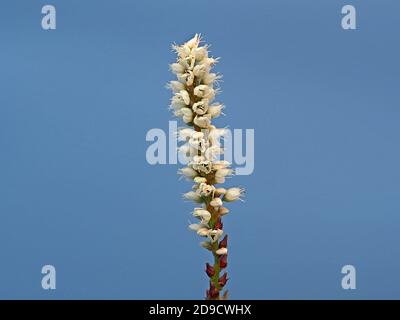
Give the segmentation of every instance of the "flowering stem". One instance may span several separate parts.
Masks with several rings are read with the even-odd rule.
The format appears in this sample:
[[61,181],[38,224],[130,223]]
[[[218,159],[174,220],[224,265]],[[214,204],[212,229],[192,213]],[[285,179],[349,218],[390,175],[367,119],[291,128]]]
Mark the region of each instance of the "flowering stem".
[[221,75],[211,72],[212,67],[217,63],[218,59],[209,57],[208,46],[200,46],[200,37],[196,34],[194,38],[182,45],[174,45],[173,47],[178,56],[177,61],[171,65],[171,70],[177,75],[177,81],[171,81],[169,85],[174,94],[171,100],[171,107],[174,111],[174,115],[182,118],[183,122],[192,128],[179,129],[179,137],[181,141],[186,141],[181,150],[189,159],[187,167],[180,169],[180,173],[184,175],[195,183],[193,187],[194,191],[190,191],[184,194],[185,198],[204,205],[194,209],[193,216],[199,219],[200,223],[190,224],[190,229],[196,231],[199,236],[207,238],[201,245],[212,252],[214,259],[213,266],[206,262],[206,272],[209,278],[209,288],[206,292],[206,298],[213,300],[227,299],[227,290],[221,297],[221,292],[228,280],[226,271],[221,277],[221,270],[227,267],[228,241],[227,234],[221,239],[223,232],[221,217],[230,211],[224,207],[224,202],[230,202],[238,200],[243,190],[238,188],[218,188],[214,185],[225,183],[225,177],[231,175],[233,172],[228,161],[216,159],[224,152],[219,140],[226,134],[226,129],[218,129],[210,122],[222,114],[223,105],[219,103],[212,103],[219,90],[215,86]]
[[[217,241],[212,244],[212,251],[214,259],[214,263],[213,267],[214,271],[214,275],[210,278],[210,280],[218,291],[218,297],[214,299],[219,301],[220,295],[220,289],[221,289],[219,284],[220,270],[219,256],[216,252],[219,248],[218,242]],[[214,212],[213,207],[209,205],[207,208],[210,211],[213,212],[211,217],[209,224],[210,228],[214,229],[216,223],[218,218],[219,218],[219,214],[216,212]]]

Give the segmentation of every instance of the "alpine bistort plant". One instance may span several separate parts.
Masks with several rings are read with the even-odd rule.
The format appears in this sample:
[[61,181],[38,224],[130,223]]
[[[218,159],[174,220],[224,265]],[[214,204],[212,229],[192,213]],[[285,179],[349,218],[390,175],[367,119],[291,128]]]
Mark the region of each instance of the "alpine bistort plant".
[[199,205],[193,211],[193,216],[198,219],[198,223],[190,224],[189,228],[195,231],[200,236],[206,238],[206,241],[201,242],[201,246],[211,251],[214,260],[212,264],[206,263],[205,271],[210,279],[208,288],[206,292],[206,299],[218,300],[227,298],[227,290],[222,293],[228,279],[226,271],[221,275],[223,269],[227,268],[228,244],[228,236],[224,235],[222,217],[229,212],[224,203],[238,200],[243,193],[243,189],[235,187],[226,189],[216,185],[224,183],[226,177],[233,174],[230,163],[225,160],[220,160],[224,150],[220,142],[226,133],[226,129],[217,128],[210,122],[222,114],[223,105],[213,101],[218,91],[216,85],[220,76],[210,71],[218,60],[209,56],[208,45],[200,46],[200,36],[196,34],[192,39],[182,45],[173,45],[173,49],[177,55],[177,62],[170,65],[171,70],[177,77],[177,81],[170,81],[169,86],[174,94],[171,100],[171,107],[175,116],[181,118],[188,127],[180,128],[178,134],[178,139],[185,142],[179,149],[184,155],[188,161],[187,166],[179,170],[179,173],[194,182],[193,190],[184,194],[184,198],[195,202]]

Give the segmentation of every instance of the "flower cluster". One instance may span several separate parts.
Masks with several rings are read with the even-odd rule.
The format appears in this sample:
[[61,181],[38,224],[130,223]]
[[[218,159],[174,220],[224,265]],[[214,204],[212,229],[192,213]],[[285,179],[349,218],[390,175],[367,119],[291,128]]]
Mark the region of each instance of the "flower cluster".
[[177,61],[170,65],[172,72],[176,74],[177,80],[169,82],[169,87],[174,93],[170,106],[175,116],[181,118],[188,127],[181,128],[178,133],[178,139],[183,142],[179,149],[189,160],[187,165],[178,172],[194,183],[192,190],[184,194],[184,198],[195,202],[199,205],[193,211],[193,216],[199,221],[190,225],[189,228],[205,239],[200,245],[212,252],[214,259],[214,265],[206,264],[206,273],[210,279],[209,288],[206,293],[206,299],[227,299],[227,291],[221,296],[221,292],[228,280],[227,273],[220,275],[221,271],[227,267],[228,243],[228,236],[224,235],[223,224],[221,218],[229,212],[224,203],[238,200],[243,193],[242,189],[236,187],[226,189],[215,185],[225,183],[225,178],[234,174],[229,162],[220,159],[223,149],[220,142],[225,134],[225,129],[216,128],[212,123],[213,119],[220,116],[224,105],[213,101],[218,91],[216,86],[220,78],[218,74],[212,72],[212,68],[219,60],[209,56],[208,45],[200,46],[200,36],[196,34],[192,39],[182,45],[172,45],[177,55]]

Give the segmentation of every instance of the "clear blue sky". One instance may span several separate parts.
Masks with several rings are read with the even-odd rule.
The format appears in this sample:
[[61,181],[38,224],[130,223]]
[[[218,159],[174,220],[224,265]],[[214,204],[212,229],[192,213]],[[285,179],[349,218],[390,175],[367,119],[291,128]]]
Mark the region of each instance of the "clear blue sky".
[[[3,0],[0,8],[0,298],[35,298],[188,299],[203,298],[207,283],[203,265],[211,256],[198,246],[199,239],[186,229],[192,205],[181,201],[180,194],[191,186],[177,178],[177,165],[149,166],[145,160],[146,132],[152,128],[167,129],[171,115],[167,108],[171,94],[163,87],[172,77],[167,64],[174,60],[169,44],[184,41],[199,31],[212,46],[213,54],[222,58],[217,70],[225,75],[220,99],[226,106],[226,116],[217,121],[220,126],[255,129],[255,172],[250,176],[235,177],[231,183],[247,187],[246,202],[231,205],[232,214],[225,219],[225,228],[230,236],[229,291],[234,299],[309,299],[400,298],[400,179],[399,16],[400,4],[396,1],[282,1],[210,1],[102,1],[86,0],[19,1]],[[49,2],[57,8],[57,31],[41,30],[41,7]],[[347,292],[341,288],[341,266],[352,263],[357,269],[357,290]],[[357,8],[357,31],[341,30],[341,6],[351,3]],[[53,264],[57,271],[57,290],[45,292],[41,287],[41,266]]]

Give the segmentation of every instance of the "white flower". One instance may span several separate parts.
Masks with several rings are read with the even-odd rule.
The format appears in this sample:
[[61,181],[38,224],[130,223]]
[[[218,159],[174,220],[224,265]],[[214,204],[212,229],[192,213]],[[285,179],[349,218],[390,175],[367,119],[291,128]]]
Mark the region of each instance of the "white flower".
[[209,71],[209,66],[205,64],[199,64],[195,66],[193,70],[193,74],[197,77],[201,78],[205,76]]
[[230,163],[228,161],[224,160],[219,160],[221,161],[214,161],[212,167],[213,165],[213,170],[217,170],[224,169],[230,166]]
[[185,47],[186,46],[191,49],[197,48],[200,42],[200,36],[199,34],[195,34],[195,36],[191,39],[185,43]]
[[186,177],[187,178],[192,178],[192,179],[197,176],[198,172],[193,169],[189,167],[184,167],[179,170],[179,173]]
[[201,221],[201,223],[206,224],[210,221],[211,215],[211,213],[206,210],[202,208],[195,208],[193,212],[193,216],[200,219]]
[[181,64],[177,63],[174,63],[170,65],[170,68],[173,73],[178,74],[182,74],[185,70],[185,69]]
[[192,71],[189,71],[188,75],[186,79],[186,85],[188,86],[192,86],[194,81],[194,75]]
[[170,81],[168,85],[166,86],[174,92],[176,93],[180,91],[180,90],[184,90],[185,88],[184,84],[178,81]]
[[171,100],[171,104],[170,104],[172,108],[176,111],[177,111],[182,108],[186,106],[186,105],[182,97],[178,92],[177,94],[173,96]]
[[225,177],[215,177],[214,179],[216,184],[221,184],[225,182]]
[[217,252],[214,252],[218,255],[226,255],[228,252],[227,248],[221,248],[215,251]]
[[224,107],[222,104],[215,104],[217,105],[213,105],[209,106],[208,111],[208,112],[211,116],[212,120],[213,119],[220,116]]
[[178,76],[177,77],[178,81],[184,84],[185,84],[190,74],[188,73],[180,73],[176,75]]
[[218,62],[219,58],[215,58],[209,57],[211,58],[206,58],[201,62],[204,63],[205,63],[211,66],[215,65]]
[[207,182],[207,179],[203,177],[198,176],[194,178],[194,182],[198,184]]
[[229,209],[226,208],[226,207],[223,207],[219,208],[218,212],[220,216],[221,216],[225,215],[229,213]]
[[195,95],[201,98],[206,98],[213,94],[214,90],[214,89],[206,85],[199,85],[194,88],[194,95]]
[[188,142],[191,147],[197,150],[198,150],[203,153],[208,147],[209,145],[208,141],[207,141],[203,138],[197,138],[193,137],[189,139],[189,142]]
[[[209,133],[208,138],[209,139],[211,144],[214,145],[220,145],[220,140],[221,140],[228,136],[229,131],[227,129],[221,128],[223,129],[218,129],[214,127],[214,128],[211,129]],[[211,127],[213,127],[212,125]]]
[[181,108],[180,111],[181,111],[183,116],[183,120],[185,123],[189,123],[192,122],[193,118],[193,114],[192,109],[184,107],[186,108]]
[[218,229],[216,230],[209,230],[208,235],[207,235],[211,242],[212,243],[216,242],[219,238],[220,239],[223,233],[223,230]]
[[212,244],[208,241],[204,241],[199,244],[204,248],[208,250],[212,250]]
[[178,137],[179,141],[186,141],[190,139],[192,135],[195,131],[193,129],[189,128],[182,128],[184,129],[180,129],[178,133]]
[[223,153],[223,149],[218,146],[211,146],[205,151],[205,155],[206,159],[211,161],[216,159],[218,155],[224,154]]
[[189,140],[188,141],[189,144],[194,144],[196,147],[198,143],[200,141],[205,141],[204,138],[204,133],[200,131],[199,132],[195,131],[194,131],[191,136]]
[[214,207],[221,207],[223,204],[221,199],[217,197],[218,198],[214,198],[210,203],[211,206]]
[[212,83],[220,78],[217,74],[213,73],[209,73],[205,74],[202,78],[202,83],[206,85],[211,85]]
[[184,194],[183,195],[184,198],[188,200],[195,201],[193,202],[201,203],[203,201],[201,196],[197,193],[193,191],[189,191],[191,192],[188,192]]
[[208,236],[210,230],[206,227],[201,227],[203,228],[199,228],[197,231],[197,233],[200,237],[201,236],[205,237]]
[[205,197],[209,196],[214,192],[215,188],[214,186],[210,185],[206,184],[208,183],[202,182],[204,183],[200,183],[198,187],[198,191],[200,194],[201,195]]
[[204,60],[202,59],[208,58],[208,54],[207,47],[205,46],[201,47],[199,47],[192,50],[192,51],[194,55],[196,60],[199,61]]
[[182,90],[180,91],[174,96],[176,96],[183,101],[185,105],[189,105],[190,103],[190,98],[189,94],[186,90]]
[[[207,174],[211,172],[212,170],[212,164],[210,161],[204,160],[199,161],[195,161],[196,156],[192,158],[194,159],[193,160],[190,164],[194,170],[196,170],[202,173]],[[203,158],[205,157],[200,157]]]
[[179,59],[184,60],[189,57],[190,53],[191,53],[191,49],[187,46],[183,45],[181,46],[173,45],[172,47],[176,52],[178,55]]
[[215,172],[215,177],[225,177],[232,174],[233,172],[233,170],[232,169],[228,169],[224,168],[226,169],[220,169]]
[[204,115],[208,110],[208,100],[206,99],[202,99],[204,100],[200,100],[200,101],[193,104],[192,108],[195,113],[199,115]]
[[226,189],[222,188],[219,188],[215,189],[215,195],[217,196],[224,195],[226,193]]
[[[171,81],[167,86],[172,90],[173,94],[170,107],[176,116],[181,118],[190,128],[180,129],[177,134],[178,140],[184,143],[177,149],[186,156],[187,166],[180,169],[179,173],[185,177],[194,181],[191,191],[183,194],[183,198],[201,204],[191,212],[195,218],[199,219],[199,223],[190,224],[189,228],[202,237],[208,237],[207,241],[201,242],[201,246],[211,251],[214,255],[226,255],[228,251],[223,244],[217,242],[223,236],[222,223],[219,218],[230,211],[223,206],[224,202],[239,200],[244,191],[239,188],[216,188],[216,184],[225,183],[225,178],[233,173],[229,162],[225,160],[220,160],[220,156],[223,152],[223,138],[227,138],[230,132],[226,129],[219,129],[212,125],[211,121],[222,114],[224,106],[218,102],[213,103],[215,95],[219,93],[218,80],[222,77],[211,70],[219,59],[209,57],[208,46],[199,47],[201,35],[197,34],[183,45],[172,45],[178,56],[176,63],[171,64],[170,68],[176,75],[177,81]],[[216,219],[211,220],[215,213]]]
[[240,199],[240,196],[243,194],[244,190],[236,187],[234,188],[229,188],[225,194],[223,199],[228,202],[232,202]]
[[205,160],[204,156],[200,155],[197,155],[193,157],[193,159],[192,163],[198,164],[199,163]]
[[194,120],[194,124],[201,128],[208,128],[211,122],[210,118],[205,115],[203,116],[196,116]]
[[211,171],[211,163],[208,161],[205,161],[201,162],[198,166],[198,171],[199,171],[205,174],[209,174]]

